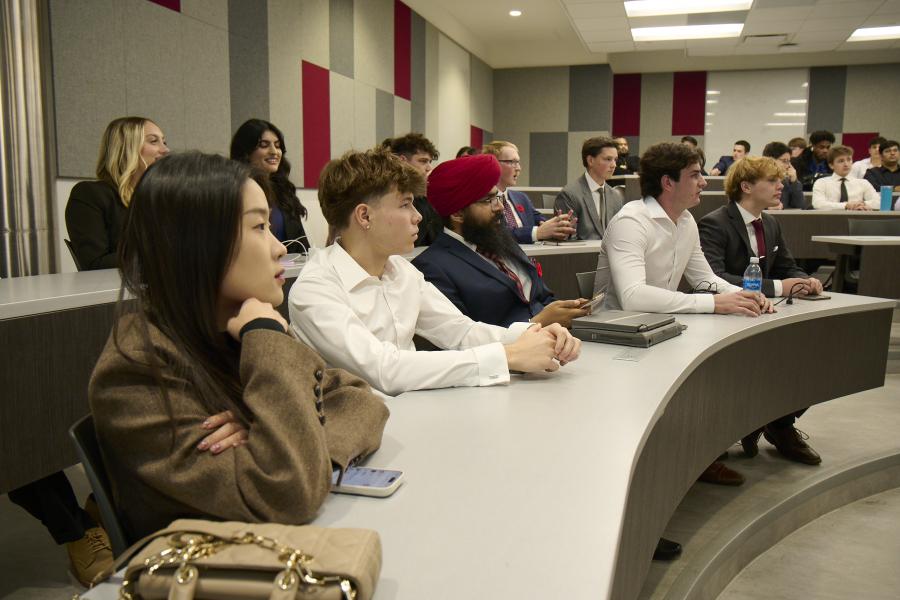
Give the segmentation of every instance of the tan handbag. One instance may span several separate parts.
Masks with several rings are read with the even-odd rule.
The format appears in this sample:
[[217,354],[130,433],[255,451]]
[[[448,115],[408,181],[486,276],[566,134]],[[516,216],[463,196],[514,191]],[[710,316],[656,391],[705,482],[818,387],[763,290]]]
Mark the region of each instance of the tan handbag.
[[137,553],[126,552],[122,558],[131,557],[120,592],[120,598],[153,600],[167,598],[171,600],[208,599],[264,599],[369,600],[373,595],[381,568],[381,545],[378,533],[372,530],[331,528],[182,519],[174,521],[168,528],[155,533],[132,547]]

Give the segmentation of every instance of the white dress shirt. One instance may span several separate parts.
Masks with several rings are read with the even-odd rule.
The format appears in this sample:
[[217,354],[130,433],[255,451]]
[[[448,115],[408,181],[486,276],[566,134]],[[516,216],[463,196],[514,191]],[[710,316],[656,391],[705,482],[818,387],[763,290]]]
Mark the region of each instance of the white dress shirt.
[[854,162],[851,167],[850,175],[848,176],[859,179],[863,179],[867,170],[873,167],[870,156],[869,158]]
[[[518,277],[522,286],[523,294],[525,298],[530,298],[532,283],[530,275],[517,261],[509,260],[504,260],[504,264]],[[444,232],[451,237],[457,240],[473,251],[478,257],[499,271],[501,270],[498,265],[483,255],[477,252],[476,246],[470,243],[457,233],[445,227]]]
[[856,179],[849,176],[846,177],[846,186],[848,194],[848,202],[844,203],[840,202],[840,195],[841,177],[836,174],[818,179],[814,183],[812,193],[812,208],[822,210],[845,210],[848,203],[862,200],[868,208],[875,210],[880,209],[880,195],[873,187],[870,182],[864,179]]
[[[522,227],[522,221],[514,204],[508,197],[508,187],[507,190],[502,190],[503,200],[504,205],[509,207],[512,212],[517,227]],[[538,242],[537,233],[537,226],[532,226],[531,236],[532,242]]]
[[712,294],[685,294],[677,291],[683,274],[693,288],[704,282],[714,284],[718,293],[730,293],[742,290],[713,273],[701,249],[697,225],[689,211],[685,210],[674,224],[654,197],[648,197],[625,204],[608,225],[599,256],[595,290],[607,292],[604,308],[663,313],[713,313],[716,306]]
[[[760,255],[757,242],[755,229],[752,223],[757,219],[761,219],[761,217],[757,217],[745,209],[739,203],[735,203],[745,224],[752,252],[758,257],[762,258]],[[782,280],[773,280],[774,288],[774,296],[782,296]],[[772,251],[777,251],[777,245]]]
[[[289,309],[291,325],[301,340],[319,352],[330,365],[343,368],[359,376],[384,393],[394,395],[410,390],[462,386],[483,386],[509,382],[509,373],[503,344],[514,342],[531,323],[516,323],[504,328],[473,321],[464,315],[402,256],[390,256],[381,279],[369,274],[337,243],[313,253],[289,292]],[[439,352],[416,351],[412,340],[415,333],[447,351]]]

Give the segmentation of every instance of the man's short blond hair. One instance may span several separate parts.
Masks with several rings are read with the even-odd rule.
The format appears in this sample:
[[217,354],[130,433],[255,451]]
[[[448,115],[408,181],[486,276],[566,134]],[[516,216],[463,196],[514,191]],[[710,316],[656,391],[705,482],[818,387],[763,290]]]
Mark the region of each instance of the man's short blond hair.
[[753,184],[761,180],[773,178],[781,179],[785,175],[783,170],[773,158],[752,156],[737,160],[728,170],[724,185],[726,194],[730,201],[737,202],[741,200],[743,193],[740,185],[745,182]]
[[482,149],[482,153],[493,155],[498,158],[503,149],[507,147],[510,147],[518,151],[518,149],[516,145],[508,141],[496,140],[484,145]]

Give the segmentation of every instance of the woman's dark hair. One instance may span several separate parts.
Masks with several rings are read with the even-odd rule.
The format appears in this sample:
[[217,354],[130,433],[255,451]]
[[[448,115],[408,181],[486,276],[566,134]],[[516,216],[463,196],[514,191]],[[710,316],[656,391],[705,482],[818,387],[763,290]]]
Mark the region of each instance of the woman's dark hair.
[[282,151],[282,157],[276,172],[270,175],[271,186],[275,203],[282,212],[293,220],[298,222],[307,215],[307,210],[296,196],[296,187],[290,180],[291,165],[286,158],[287,151],[283,134],[273,123],[260,119],[249,119],[238,128],[232,139],[230,149],[230,158],[245,163],[249,164],[251,154],[256,150],[263,135],[267,131],[271,131],[277,138]]
[[[158,383],[167,413],[171,417],[172,409],[160,369],[169,360],[153,352],[148,324],[152,322],[188,359],[189,369],[174,375],[193,386],[210,415],[227,409],[246,422],[247,414],[241,401],[242,389],[238,375],[236,353],[229,347],[217,324],[217,306],[222,283],[239,245],[242,214],[242,188],[252,174],[248,166],[219,156],[192,152],[165,157],[155,162],[145,173],[135,190],[119,247],[119,260],[122,284],[113,335],[117,350],[134,364],[143,364]],[[129,322],[142,340],[149,363],[125,354],[119,343],[119,327],[125,314],[134,316]],[[126,291],[134,300],[123,300]]]

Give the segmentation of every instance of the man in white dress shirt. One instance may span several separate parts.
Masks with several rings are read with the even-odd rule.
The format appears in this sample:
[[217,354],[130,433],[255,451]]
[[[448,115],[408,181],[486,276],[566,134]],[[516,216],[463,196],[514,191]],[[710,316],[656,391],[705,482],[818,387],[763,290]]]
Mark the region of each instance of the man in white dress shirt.
[[868,169],[875,167],[881,166],[880,148],[880,144],[885,143],[886,139],[880,136],[875,136],[869,143],[869,155],[867,158],[854,162],[851,169],[850,176],[859,179],[863,179]]
[[[663,143],[650,147],[641,157],[640,182],[643,199],[630,202],[623,207],[608,225],[600,253],[594,292],[606,292],[605,308],[664,313],[714,313],[754,316],[773,311],[772,304],[761,293],[745,291],[713,273],[701,249],[697,225],[688,209],[698,204],[706,182],[701,174],[700,157],[696,151],[683,144]],[[700,481],[726,485],[740,485],[745,478],[717,460],[700,475]],[[677,291],[683,274],[693,289],[710,293],[687,294]]]
[[[289,293],[290,324],[302,341],[318,351],[329,364],[347,370],[366,380],[372,387],[392,396],[411,390],[460,386],[487,386],[510,382],[510,371],[534,372],[553,371],[578,357],[581,343],[557,323],[543,328],[540,324],[514,323],[505,328],[476,322],[465,316],[401,255],[412,251],[421,217],[413,205],[413,196],[425,194],[425,177],[384,150],[350,152],[326,165],[319,182],[319,197],[324,217],[338,237],[333,244],[312,254]],[[492,157],[485,157],[492,166],[470,174],[468,184],[486,195],[495,186],[500,171]],[[414,334],[422,337],[445,352],[416,351],[413,341]]]
[[867,180],[854,178],[850,174],[853,163],[852,156],[854,151],[846,146],[838,145],[830,148],[828,156],[828,164],[833,172],[830,176],[821,178],[815,181],[812,192],[812,208],[820,210],[855,210],[859,211],[878,210],[880,206],[880,197],[878,193]]

